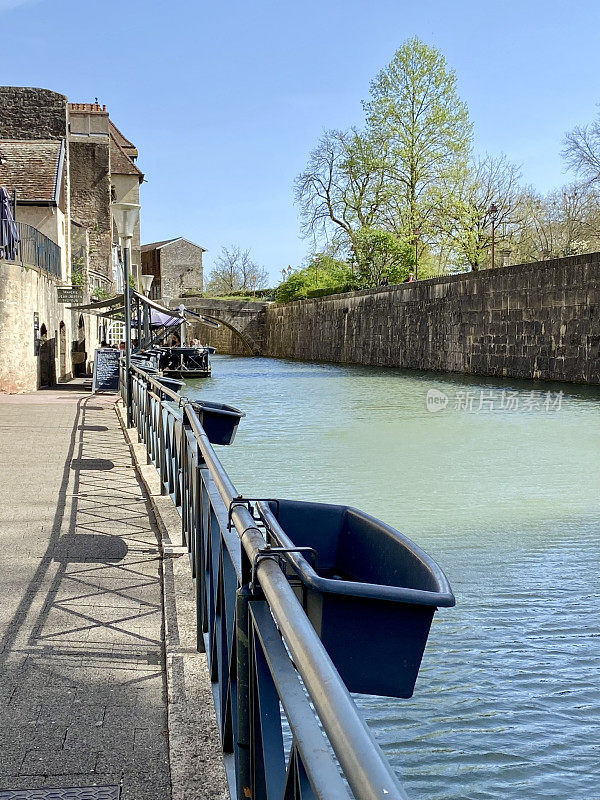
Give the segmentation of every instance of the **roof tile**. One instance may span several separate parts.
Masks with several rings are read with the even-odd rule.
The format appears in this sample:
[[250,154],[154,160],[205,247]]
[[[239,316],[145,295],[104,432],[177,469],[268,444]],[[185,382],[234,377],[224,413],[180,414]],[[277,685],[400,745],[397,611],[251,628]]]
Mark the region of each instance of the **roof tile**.
[[0,185],[10,191],[17,189],[17,199],[47,203],[55,200],[56,188],[59,182],[58,171],[62,140],[35,140],[21,141],[0,139]]

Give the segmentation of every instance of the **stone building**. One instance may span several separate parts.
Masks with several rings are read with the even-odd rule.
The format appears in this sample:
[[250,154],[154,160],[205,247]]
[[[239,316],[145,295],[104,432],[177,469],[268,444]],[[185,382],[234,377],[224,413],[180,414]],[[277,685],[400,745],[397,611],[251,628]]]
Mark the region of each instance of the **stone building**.
[[[0,391],[25,391],[87,372],[102,330],[96,317],[71,310],[68,302],[59,302],[59,287],[80,286],[83,301],[108,295],[121,288],[118,241],[111,216],[111,201],[139,202],[139,188],[144,176],[136,165],[137,149],[110,120],[107,108],[96,103],[70,103],[64,95],[44,89],[24,87],[0,87],[0,183],[14,199],[22,242],[17,260],[0,262]],[[132,250],[133,275],[139,279],[141,261],[137,229]]]
[[0,185],[16,193],[16,220],[40,232],[61,248],[61,276],[66,280],[68,275],[67,254],[67,232],[68,206],[66,148],[64,139],[44,140],[16,140],[0,139]]
[[[134,145],[126,139],[110,119],[106,106],[101,106],[97,103],[68,103],[71,192],[71,220],[89,231],[89,268],[91,281],[95,287],[108,290],[113,281],[118,285],[114,288],[122,289],[118,264],[118,235],[111,219],[110,202],[139,203],[139,188],[144,176],[134,162],[139,154]],[[132,242],[132,273],[138,283],[140,271],[140,233],[138,224]]]
[[154,279],[151,287],[150,298],[169,303],[187,294],[198,294],[202,292],[203,286],[203,268],[202,259],[205,249],[182,237],[142,245],[141,252],[142,274],[153,275]]

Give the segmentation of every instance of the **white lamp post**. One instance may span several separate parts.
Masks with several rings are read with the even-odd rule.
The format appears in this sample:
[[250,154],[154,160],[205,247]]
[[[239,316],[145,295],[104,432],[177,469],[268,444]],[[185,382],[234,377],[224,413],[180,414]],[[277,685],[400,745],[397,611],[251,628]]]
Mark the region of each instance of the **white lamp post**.
[[[147,303],[144,303],[144,316],[143,320],[144,328],[144,346],[146,346],[150,343],[151,339],[150,331],[151,313]],[[154,276],[150,274],[143,274],[140,278],[143,292],[146,297],[149,297],[149,295]]]
[[127,415],[127,424],[130,428],[132,424],[132,415],[130,399],[131,375],[131,299],[129,281],[131,258],[131,242],[136,224],[138,223],[141,205],[129,203],[112,203],[111,207],[113,219],[116,225],[123,249],[123,274],[125,309],[125,367],[126,371],[125,392]]
[[141,279],[142,288],[144,295],[148,297],[149,295],[154,275],[142,274]]

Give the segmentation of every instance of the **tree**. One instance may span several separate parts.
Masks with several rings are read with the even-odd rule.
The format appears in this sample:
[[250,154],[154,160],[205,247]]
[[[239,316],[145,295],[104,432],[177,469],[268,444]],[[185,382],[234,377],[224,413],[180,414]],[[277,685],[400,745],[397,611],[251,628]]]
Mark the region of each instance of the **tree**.
[[494,221],[496,243],[507,242],[521,223],[524,215],[521,203],[520,170],[503,155],[496,157],[485,155],[474,160],[465,168],[461,166],[457,173],[445,175],[436,190],[437,198],[437,227],[452,244],[460,264],[467,264],[476,271],[485,261],[492,242],[492,217],[490,210],[494,205],[497,210]]
[[387,277],[390,284],[402,282],[408,275],[409,271],[414,265],[414,251],[411,242],[398,238],[393,232],[363,227],[356,238],[355,251],[360,279],[360,285],[365,288],[379,285],[383,277]]
[[388,227],[410,239],[415,229],[426,230],[436,204],[432,192],[443,176],[458,169],[466,163],[470,149],[472,130],[467,108],[458,95],[455,73],[448,68],[445,58],[437,49],[429,47],[416,37],[405,42],[396,53],[391,63],[379,73],[371,85],[371,100],[365,104],[369,130],[373,136],[386,142],[385,178],[395,202],[388,206]]
[[577,126],[564,137],[562,154],[570,168],[583,177],[586,181],[594,183],[600,180],[600,114],[597,119],[588,126]]
[[324,133],[310,156],[307,168],[296,179],[295,198],[300,207],[304,235],[310,236],[316,241],[323,236],[329,242],[331,230],[334,243],[341,240],[352,247],[356,232],[364,226],[372,226],[381,210],[387,193],[384,144],[376,136],[366,137],[354,128],[349,131],[330,130]]
[[327,253],[318,253],[311,257],[309,263],[305,268],[292,272],[279,286],[276,291],[276,299],[280,302],[290,302],[294,300],[307,298],[311,293],[318,292],[323,294],[346,291],[355,287],[355,277],[349,265],[344,261],[336,258]]
[[525,212],[524,219],[517,245],[520,258],[524,261],[533,261],[556,257],[575,255],[598,249],[600,245],[600,200],[596,187],[587,183],[574,183],[550,193],[547,197],[541,197],[531,190],[523,194],[522,205]]
[[250,257],[249,249],[243,250],[237,245],[222,246],[220,254],[209,276],[209,280],[206,288],[207,292],[219,295],[226,295],[235,292],[246,291],[250,292],[266,287],[269,277],[267,271],[256,264]]

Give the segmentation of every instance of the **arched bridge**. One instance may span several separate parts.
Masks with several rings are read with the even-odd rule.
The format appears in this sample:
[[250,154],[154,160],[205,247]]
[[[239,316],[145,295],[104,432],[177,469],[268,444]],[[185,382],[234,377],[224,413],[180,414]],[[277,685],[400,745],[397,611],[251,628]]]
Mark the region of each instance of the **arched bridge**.
[[223,300],[211,298],[204,298],[184,297],[177,301],[177,304],[182,303],[188,308],[230,329],[239,336],[253,355],[261,355],[264,348],[265,322],[267,303],[242,300]]

